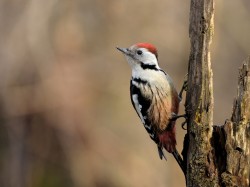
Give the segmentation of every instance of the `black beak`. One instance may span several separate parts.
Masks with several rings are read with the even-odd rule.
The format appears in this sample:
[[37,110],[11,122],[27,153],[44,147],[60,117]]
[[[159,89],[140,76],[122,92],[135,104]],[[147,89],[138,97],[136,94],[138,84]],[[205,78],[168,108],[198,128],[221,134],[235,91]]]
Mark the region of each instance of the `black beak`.
[[117,49],[126,55],[129,55],[129,52],[127,48],[122,48],[116,47]]

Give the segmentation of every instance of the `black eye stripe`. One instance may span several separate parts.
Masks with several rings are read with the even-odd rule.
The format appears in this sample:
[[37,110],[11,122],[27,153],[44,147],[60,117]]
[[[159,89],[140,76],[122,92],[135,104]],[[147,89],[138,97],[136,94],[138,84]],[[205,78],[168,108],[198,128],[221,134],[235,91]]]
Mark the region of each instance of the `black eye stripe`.
[[141,50],[137,50],[137,53],[138,55],[142,55],[143,52]]

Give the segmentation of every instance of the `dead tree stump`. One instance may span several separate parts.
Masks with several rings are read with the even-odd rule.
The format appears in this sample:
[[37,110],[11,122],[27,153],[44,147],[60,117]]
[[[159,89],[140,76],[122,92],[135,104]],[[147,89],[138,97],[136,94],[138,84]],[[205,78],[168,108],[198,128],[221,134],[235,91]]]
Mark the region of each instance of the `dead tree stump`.
[[213,92],[212,73],[210,57],[210,46],[214,30],[214,0],[191,0],[190,13],[190,25],[189,30],[191,45],[191,50],[189,59],[188,74],[188,86],[186,98],[187,128],[187,132],[184,143],[183,156],[187,171],[186,177],[188,187],[193,187],[204,186],[210,187],[215,186],[224,187],[233,186],[248,187],[250,178],[250,123],[250,57],[245,61],[239,73],[238,94],[233,106],[233,110],[231,119],[226,121],[223,126],[213,126]]

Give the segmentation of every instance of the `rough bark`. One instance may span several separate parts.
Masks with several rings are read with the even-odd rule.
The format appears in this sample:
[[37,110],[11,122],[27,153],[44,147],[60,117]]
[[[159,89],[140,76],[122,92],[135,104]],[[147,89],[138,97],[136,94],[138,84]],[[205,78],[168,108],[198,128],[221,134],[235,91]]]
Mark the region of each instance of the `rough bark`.
[[213,140],[214,144],[217,168],[218,168],[218,174],[220,181],[220,185],[229,187],[234,186],[249,187],[250,175],[250,71],[250,57],[248,57],[239,72],[238,83],[238,87],[237,96],[234,102],[231,120],[227,120],[223,126],[214,126],[214,133]]
[[212,186],[249,186],[249,151],[250,147],[249,143],[250,133],[250,75],[249,71],[250,67],[250,58],[244,63],[243,67],[240,71],[238,91],[238,95],[234,103],[233,112],[231,120],[227,120],[224,126],[213,126],[213,95],[212,74],[210,58],[210,49],[214,28],[213,20],[214,18],[214,0],[191,0],[190,13],[190,26],[189,30],[191,45],[188,70],[188,86],[186,98],[187,128],[187,132],[184,143],[183,156],[187,171],[186,177],[188,187],[205,186],[211,187]]
[[213,160],[212,146],[210,140],[212,136],[213,102],[212,79],[212,74],[210,58],[210,45],[212,40],[213,30],[213,25],[214,5],[213,0],[206,0],[202,1],[198,0],[191,0],[190,15],[190,23],[189,32],[191,44],[191,50],[189,59],[188,76],[188,87],[186,99],[186,112],[188,116],[188,135],[189,145],[186,157],[187,165],[187,186],[193,187],[202,185],[207,186],[215,186],[217,179],[215,172],[216,172]]

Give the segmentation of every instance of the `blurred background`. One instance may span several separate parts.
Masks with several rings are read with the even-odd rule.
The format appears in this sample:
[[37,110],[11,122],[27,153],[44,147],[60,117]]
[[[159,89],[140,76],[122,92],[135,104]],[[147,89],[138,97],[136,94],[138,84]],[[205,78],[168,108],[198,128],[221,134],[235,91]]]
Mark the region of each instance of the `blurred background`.
[[[181,88],[187,69],[190,45],[188,33],[189,17],[189,1],[174,0],[138,0],[134,1],[116,0],[51,0],[47,1],[35,0],[0,0],[0,163],[0,186],[5,187],[146,187],[185,186],[183,175],[171,155],[167,153],[168,162],[159,159],[156,146],[150,139],[143,127],[130,102],[129,89],[130,69],[124,58],[115,48],[117,46],[126,47],[138,42],[150,42],[157,46],[159,54],[160,66],[170,74],[174,81],[178,90]],[[213,40],[211,57],[214,76],[214,93],[215,103],[214,124],[223,124],[225,120],[230,117],[233,100],[236,95],[238,69],[250,51],[250,2],[246,0],[217,0],[215,7],[215,34]],[[180,128],[180,120],[177,125],[178,149],[182,151],[182,144],[185,131]]]

